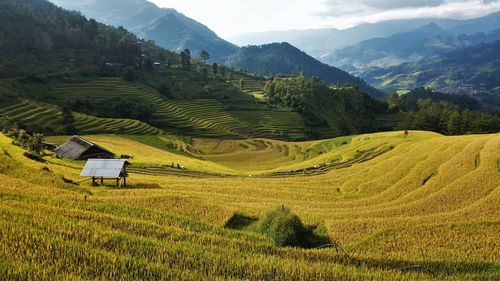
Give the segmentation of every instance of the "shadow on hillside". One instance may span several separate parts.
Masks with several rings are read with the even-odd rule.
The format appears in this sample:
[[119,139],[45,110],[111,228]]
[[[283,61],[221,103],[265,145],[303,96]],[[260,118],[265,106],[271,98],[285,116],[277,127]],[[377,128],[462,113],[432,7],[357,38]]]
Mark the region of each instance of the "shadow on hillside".
[[239,213],[235,213],[228,221],[225,225],[225,228],[233,229],[238,230],[244,230],[258,221],[258,218],[249,216]]

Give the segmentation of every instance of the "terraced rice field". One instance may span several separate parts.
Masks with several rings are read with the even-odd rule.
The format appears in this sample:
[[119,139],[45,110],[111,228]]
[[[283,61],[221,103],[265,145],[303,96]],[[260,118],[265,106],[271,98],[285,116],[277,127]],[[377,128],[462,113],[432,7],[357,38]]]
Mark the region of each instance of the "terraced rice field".
[[243,80],[243,89],[245,92],[250,94],[254,92],[258,92],[263,90],[265,83],[265,81],[253,78],[251,76],[239,74],[234,74],[234,79],[230,81],[231,84],[238,88],[240,88],[240,81]]
[[[48,128],[55,132],[63,132],[62,114],[56,106],[28,101],[23,102],[4,108],[0,108],[0,114],[5,114],[18,122],[30,128],[39,128],[34,131],[42,131]],[[83,134],[102,133],[113,133],[137,135],[161,134],[162,131],[147,124],[136,120],[124,119],[116,119],[100,118],[79,113],[74,113],[75,125],[79,133]]]
[[41,127],[39,128],[48,127],[57,128],[62,126],[59,121],[60,117],[60,112],[58,112],[56,107],[47,106],[43,106],[39,104],[32,102],[28,101],[24,101],[17,104],[2,108],[0,108],[0,114],[4,114],[11,117],[15,120],[27,125]]
[[399,123],[404,119],[405,114],[403,113],[391,113],[389,114],[384,114],[377,116],[376,117],[376,121],[380,124],[386,126],[390,128],[396,128]]
[[170,132],[183,132],[186,134],[208,137],[214,137],[227,136],[225,137],[252,136],[256,132],[250,128],[249,125],[234,118],[225,112],[223,104],[214,99],[194,100],[187,101],[167,100],[162,98],[152,90],[142,86],[126,83],[119,78],[104,78],[89,83],[81,84],[71,84],[58,87],[54,92],[59,97],[66,100],[77,98],[91,98],[95,100],[117,97],[139,97],[156,108],[156,112],[154,116],[154,122],[162,125],[163,128],[168,128]]
[[[21,149],[12,146],[10,140],[0,135],[0,279],[13,280],[40,279],[93,280],[97,279],[150,280],[244,280],[497,280],[500,275],[500,203],[500,134],[448,137],[426,132],[412,132],[411,137],[405,139],[402,132],[391,132],[304,143],[290,143],[265,140],[230,141],[196,140],[191,144],[200,157],[176,154],[117,136],[88,136],[116,153],[127,151],[136,157],[131,160],[138,169],[144,163],[158,166],[173,159],[188,166],[187,175],[162,173],[131,174],[129,188],[91,187],[86,183],[75,185],[65,183],[62,178],[81,181],[78,175],[82,164],[46,157],[50,162],[40,163],[25,158]],[[327,247],[318,249],[280,248],[264,237],[251,232],[228,229],[224,226],[235,213],[257,218],[268,210],[282,204],[291,208],[307,224],[323,224],[328,233],[346,252]],[[265,176],[272,171],[313,167],[327,161],[347,162],[358,157],[360,151],[383,151],[377,157],[360,161],[344,167],[309,176],[287,174],[277,177]],[[188,176],[196,161],[198,170],[208,172],[205,176]],[[243,176],[220,177],[207,174],[220,171]],[[245,172],[260,172],[263,176],[251,177]],[[248,169],[237,163],[237,159],[245,160]],[[273,152],[275,157],[265,157]]]
[[230,110],[231,115],[245,121],[263,135],[285,137],[283,136],[296,137],[304,136],[304,120],[301,115],[295,112],[262,111],[244,110]]
[[[93,100],[106,99],[117,97],[141,98],[156,108],[153,122],[163,129],[167,130],[171,133],[180,133],[199,137],[226,138],[277,137],[283,137],[285,131],[290,131],[289,135],[303,136],[304,124],[302,118],[298,113],[290,112],[279,112],[267,110],[260,110],[261,105],[252,110],[228,110],[227,106],[215,99],[177,100],[166,100],[153,90],[144,86],[127,83],[120,78],[102,78],[91,82],[80,84],[66,84],[58,87],[52,92],[62,100],[71,100],[77,98],[84,99],[89,98]],[[263,83],[253,79],[255,87],[261,87]]]

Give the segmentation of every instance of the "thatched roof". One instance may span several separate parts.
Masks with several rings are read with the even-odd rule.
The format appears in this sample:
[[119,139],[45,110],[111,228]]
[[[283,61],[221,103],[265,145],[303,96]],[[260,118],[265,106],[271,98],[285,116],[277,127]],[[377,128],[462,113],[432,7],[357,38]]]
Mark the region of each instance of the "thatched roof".
[[115,154],[108,150],[96,144],[77,136],[73,136],[72,138],[62,145],[58,147],[54,150],[59,157],[64,158],[75,160],[83,160],[93,158],[98,158],[107,159],[114,158]]
[[82,171],[80,176],[85,177],[96,177],[117,178],[121,176],[125,166],[130,164],[127,160],[111,159],[89,159]]

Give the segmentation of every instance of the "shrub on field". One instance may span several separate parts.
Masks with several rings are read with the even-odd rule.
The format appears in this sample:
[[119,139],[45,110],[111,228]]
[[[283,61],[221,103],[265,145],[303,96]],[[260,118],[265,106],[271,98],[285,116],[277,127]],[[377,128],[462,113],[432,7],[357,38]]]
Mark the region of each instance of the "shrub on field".
[[293,213],[290,209],[284,206],[281,206],[267,213],[258,221],[257,228],[258,231],[274,241],[277,246],[292,246],[310,248],[321,246],[329,243],[330,241],[326,234],[326,230],[324,227],[312,226],[305,226],[297,215]]

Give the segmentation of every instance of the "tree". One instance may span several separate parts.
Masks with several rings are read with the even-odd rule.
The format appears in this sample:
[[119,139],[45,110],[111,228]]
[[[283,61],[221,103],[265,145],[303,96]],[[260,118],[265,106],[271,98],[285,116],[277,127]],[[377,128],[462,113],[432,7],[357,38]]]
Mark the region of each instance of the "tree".
[[29,142],[31,136],[24,130],[22,129],[15,132],[11,136],[14,140],[13,144],[21,147],[26,148]]
[[218,64],[214,62],[212,65],[212,71],[215,76],[217,75],[218,71]]
[[135,79],[136,78],[135,73],[132,68],[128,67],[125,71],[125,73],[123,75],[123,79],[128,82],[133,82]]
[[181,59],[181,64],[184,69],[191,69],[191,54],[190,50],[186,48],[184,51],[182,51],[180,55]]
[[200,57],[203,63],[204,63],[208,60],[210,59],[210,55],[206,50],[202,50],[200,54]]
[[38,133],[34,133],[29,139],[26,145],[26,149],[30,152],[35,154],[40,155],[43,150],[44,150],[45,146],[43,142],[44,141],[44,137],[43,135]]
[[447,125],[448,134],[453,135],[458,135],[463,134],[463,120],[462,116],[459,111],[453,111],[449,118]]
[[220,65],[220,75],[224,78],[226,78],[226,68],[223,64],[221,67]]
[[14,122],[7,116],[0,115],[0,128],[1,132],[5,134],[6,133],[10,130],[16,127]]
[[159,91],[160,94],[165,97],[170,99],[171,97],[172,99],[172,92],[170,87],[170,83],[167,81],[163,81],[160,86]]

